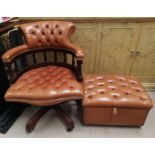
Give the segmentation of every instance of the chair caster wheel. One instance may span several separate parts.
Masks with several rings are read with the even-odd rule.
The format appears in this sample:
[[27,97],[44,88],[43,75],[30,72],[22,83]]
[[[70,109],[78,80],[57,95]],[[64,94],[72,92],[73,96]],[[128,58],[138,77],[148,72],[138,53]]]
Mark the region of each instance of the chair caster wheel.
[[29,130],[29,131],[26,132],[28,133],[32,133],[33,130]]
[[32,128],[27,125],[25,128],[27,133],[30,133],[34,130]]
[[73,127],[69,126],[66,127],[67,132],[69,132],[73,130]]
[[27,133],[32,133],[33,130],[26,130]]

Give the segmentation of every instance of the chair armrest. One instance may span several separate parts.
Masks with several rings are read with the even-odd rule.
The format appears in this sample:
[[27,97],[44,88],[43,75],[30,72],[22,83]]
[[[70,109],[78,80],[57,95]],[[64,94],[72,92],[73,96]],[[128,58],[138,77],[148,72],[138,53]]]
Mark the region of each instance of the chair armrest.
[[79,60],[83,60],[84,56],[84,53],[81,48],[74,44],[70,43],[68,43],[67,47],[74,51],[75,51],[76,59]]
[[24,53],[28,48],[28,46],[24,44],[25,45],[21,45],[11,49],[6,52],[2,55],[2,58],[3,62],[9,62],[13,59],[20,54]]

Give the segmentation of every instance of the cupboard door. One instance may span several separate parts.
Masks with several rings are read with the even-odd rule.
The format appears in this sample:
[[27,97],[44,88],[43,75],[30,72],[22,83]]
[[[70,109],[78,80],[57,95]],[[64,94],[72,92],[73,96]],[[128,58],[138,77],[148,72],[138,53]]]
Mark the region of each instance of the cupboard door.
[[83,73],[86,74],[91,74],[96,73],[95,66],[96,62],[98,58],[99,47],[99,43],[101,36],[101,32],[102,24],[98,23],[76,23],[76,30],[71,39],[73,43],[77,44],[84,52],[84,59],[82,67],[83,67]]
[[113,74],[125,74],[129,76],[132,65],[134,58],[131,54],[131,50],[132,52],[135,48],[137,43],[138,37],[140,30],[140,24],[136,23],[104,23],[103,27],[102,38],[102,42],[100,56],[100,62],[99,69],[100,73]]
[[155,23],[144,23],[142,24],[141,33],[138,44],[137,49],[140,53],[135,59],[132,69],[131,74],[136,76],[140,78],[143,83],[154,83],[155,85]]

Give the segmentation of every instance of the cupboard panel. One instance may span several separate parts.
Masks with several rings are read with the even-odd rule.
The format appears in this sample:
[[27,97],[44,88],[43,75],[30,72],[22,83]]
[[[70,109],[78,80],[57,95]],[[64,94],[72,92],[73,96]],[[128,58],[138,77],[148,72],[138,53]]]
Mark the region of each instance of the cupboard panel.
[[141,79],[142,82],[147,83],[145,82],[155,83],[155,23],[143,23],[142,26],[141,30],[141,34],[139,38],[138,46],[137,47],[137,52],[138,50],[140,54],[135,58],[132,69],[131,74],[132,75],[134,75]]
[[101,73],[120,74],[125,74],[129,75],[132,65],[134,59],[131,54],[131,51],[135,49],[137,41],[138,41],[139,28],[139,24],[133,23],[104,23],[103,27],[102,38],[102,42],[100,56],[100,71]]

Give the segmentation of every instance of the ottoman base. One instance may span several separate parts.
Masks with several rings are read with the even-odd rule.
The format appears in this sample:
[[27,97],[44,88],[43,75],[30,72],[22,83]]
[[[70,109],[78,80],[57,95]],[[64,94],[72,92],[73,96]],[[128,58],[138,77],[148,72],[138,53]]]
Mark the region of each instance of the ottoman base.
[[139,80],[134,77],[129,76],[111,75],[89,75],[84,78],[84,96],[82,104],[83,117],[83,124],[90,125],[106,125],[129,126],[143,126],[149,111],[152,107],[153,106],[152,101],[148,94],[145,90],[143,86],[141,84]]
[[149,110],[147,109],[142,109],[124,108],[118,108],[117,110],[117,114],[114,114],[113,112],[113,108],[111,107],[84,107],[83,110],[83,124],[88,125],[107,125],[114,126],[112,125],[121,126],[140,126],[144,125],[144,123],[147,117]]

